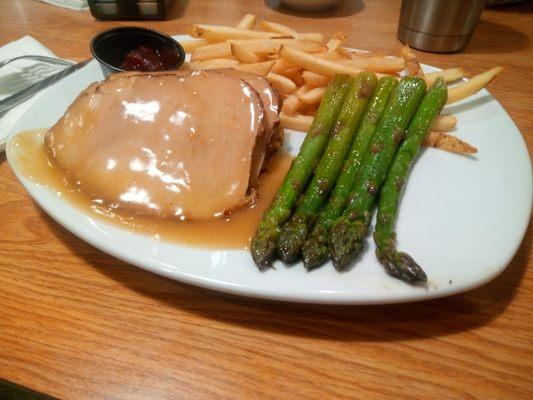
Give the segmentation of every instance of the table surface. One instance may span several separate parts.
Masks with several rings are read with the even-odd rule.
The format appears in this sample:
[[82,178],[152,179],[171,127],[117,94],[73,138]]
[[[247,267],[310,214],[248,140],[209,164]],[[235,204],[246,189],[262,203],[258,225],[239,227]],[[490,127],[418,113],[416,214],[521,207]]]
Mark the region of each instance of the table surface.
[[[95,249],[60,227],[38,208],[16,180],[2,154],[0,164],[0,377],[60,398],[71,399],[264,398],[417,398],[449,398],[520,399],[533,398],[533,259],[530,253],[532,238],[531,225],[516,256],[501,276],[478,290],[444,299],[401,305],[347,307],[283,304],[232,297],[171,281],[126,264]],[[109,27],[129,24],[148,26],[173,34],[184,33],[191,22],[236,24],[246,11],[306,31],[321,31],[331,35],[340,29],[350,34],[348,46],[388,52],[398,47],[396,32],[400,1],[347,1],[337,10],[309,16],[271,7],[270,1],[177,1],[169,20],[146,22],[95,21],[88,11],[72,11],[30,0],[0,1],[0,45],[29,34],[35,37],[61,57],[79,60],[89,58],[88,41],[96,33]],[[446,55],[420,53],[423,62],[441,67],[464,66],[473,74],[500,64],[506,71],[489,88],[519,126],[531,154],[533,147],[533,100],[532,1],[516,5],[485,10],[469,47],[462,53]]]

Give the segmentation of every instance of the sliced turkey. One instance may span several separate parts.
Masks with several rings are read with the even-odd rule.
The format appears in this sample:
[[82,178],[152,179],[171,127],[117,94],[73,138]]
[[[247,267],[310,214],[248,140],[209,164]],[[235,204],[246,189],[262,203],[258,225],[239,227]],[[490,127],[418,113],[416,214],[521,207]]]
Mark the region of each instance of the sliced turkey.
[[260,96],[246,81],[214,70],[182,74],[124,74],[90,86],[74,101],[65,114],[46,135],[46,145],[55,161],[83,191],[114,208],[121,208],[147,215],[185,219],[206,219],[227,214],[251,201],[251,189],[261,168],[271,132]]

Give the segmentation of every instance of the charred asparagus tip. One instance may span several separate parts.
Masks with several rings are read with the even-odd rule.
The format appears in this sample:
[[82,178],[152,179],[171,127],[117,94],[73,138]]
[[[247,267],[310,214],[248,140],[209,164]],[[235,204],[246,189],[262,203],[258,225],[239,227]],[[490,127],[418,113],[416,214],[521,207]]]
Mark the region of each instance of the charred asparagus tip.
[[307,226],[305,223],[294,221],[288,221],[282,228],[278,242],[278,254],[283,262],[289,263],[294,262],[299,258],[301,251],[303,245],[307,235]]
[[268,268],[272,267],[272,262],[274,258],[276,238],[277,234],[275,229],[260,229],[256,235],[252,240],[251,245],[251,250],[252,256],[260,271],[262,271]]
[[340,271],[345,270],[348,265],[361,251],[363,247],[362,243],[362,239],[357,228],[357,223],[352,223],[343,219],[339,219],[333,226],[330,231],[329,240],[330,255],[335,268]]
[[307,240],[302,249],[302,256],[305,268],[310,271],[319,267],[327,261],[328,257],[328,250],[327,241],[323,240],[319,237],[312,236]]
[[379,256],[380,260],[389,274],[396,278],[400,279],[409,283],[422,283],[427,282],[427,276],[423,270],[414,260],[410,255],[402,252],[393,252],[385,255],[381,254]]

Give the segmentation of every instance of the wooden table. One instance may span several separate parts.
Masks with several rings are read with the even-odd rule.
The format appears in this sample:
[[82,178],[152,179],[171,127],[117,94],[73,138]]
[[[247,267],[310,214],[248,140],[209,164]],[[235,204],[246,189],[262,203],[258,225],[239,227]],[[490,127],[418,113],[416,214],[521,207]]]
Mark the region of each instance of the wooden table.
[[[95,249],[60,227],[38,208],[22,188],[1,155],[0,166],[0,377],[64,399],[277,398],[315,398],[520,399],[533,398],[533,259],[531,255],[532,230],[531,226],[514,260],[498,279],[472,292],[438,300],[402,305],[355,307],[308,306],[265,302],[226,296],[165,279],[119,261]],[[146,25],[172,34],[183,33],[192,21],[235,24],[246,11],[305,31],[350,32],[349,46],[389,52],[397,46],[396,31],[400,1],[347,1],[339,10],[312,16],[271,9],[262,1],[184,1],[178,4],[169,20],[158,22],[95,22],[88,12],[71,11],[30,0],[0,1],[0,46],[24,35],[32,35],[62,57],[80,60],[89,57],[88,42],[95,33],[115,25]],[[514,119],[523,134],[531,153],[533,149],[533,100],[532,1],[519,5],[486,10],[468,50],[454,55],[420,54],[425,62],[443,67],[465,65],[473,74],[499,64],[507,69],[489,88]]]

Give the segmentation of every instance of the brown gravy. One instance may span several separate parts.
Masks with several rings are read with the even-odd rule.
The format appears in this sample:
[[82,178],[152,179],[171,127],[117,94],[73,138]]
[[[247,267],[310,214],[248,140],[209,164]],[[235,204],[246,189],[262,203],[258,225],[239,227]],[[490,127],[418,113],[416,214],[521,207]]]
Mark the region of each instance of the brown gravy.
[[263,213],[269,206],[289,167],[292,157],[284,151],[279,151],[266,165],[267,173],[263,173],[259,180],[258,199],[252,206],[235,212],[227,219],[216,219],[200,221],[183,221],[141,216],[122,211],[118,212],[102,205],[101,201],[95,199],[80,191],[76,185],[72,184],[61,169],[56,168],[45,149],[43,139],[47,129],[20,132],[11,142],[10,149],[16,168],[28,178],[49,189],[90,216],[125,229],[149,235],[159,240],[212,248],[247,248]]

